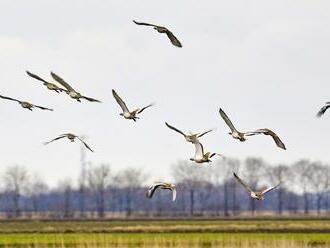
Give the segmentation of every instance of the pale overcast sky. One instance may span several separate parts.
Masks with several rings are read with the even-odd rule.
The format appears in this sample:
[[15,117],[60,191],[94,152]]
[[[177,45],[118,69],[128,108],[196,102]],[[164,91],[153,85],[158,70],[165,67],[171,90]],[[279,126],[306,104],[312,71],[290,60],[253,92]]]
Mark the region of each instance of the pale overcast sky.
[[[127,1],[73,0],[63,1],[47,0],[0,0],[0,38],[1,94],[55,108],[54,112],[35,110],[31,112],[12,102],[1,100],[1,154],[0,158],[1,172],[7,166],[18,164],[26,166],[31,172],[36,171],[52,185],[66,177],[76,178],[79,172],[80,145],[63,140],[44,147],[42,143],[64,132],[71,132],[88,135],[88,141],[96,153],[87,152],[89,160],[96,164],[107,162],[115,172],[126,166],[144,168],[153,178],[169,179],[171,165],[180,160],[188,159],[194,154],[194,147],[164,125],[165,120],[184,131],[199,131],[217,127],[217,131],[202,138],[205,149],[242,159],[248,156],[259,156],[272,163],[291,162],[301,158],[317,159],[330,163],[330,112],[321,119],[316,119],[315,114],[325,101],[330,101],[330,72],[329,68],[330,46],[330,2],[314,0],[279,0],[263,1],[237,0],[231,1],[219,0],[215,1],[173,0],[162,1],[146,0]],[[103,100],[103,104],[84,102],[80,104],[63,94],[57,95],[26,75],[24,70],[29,70],[48,80],[50,70],[59,74],[81,93]],[[219,106],[223,108],[232,119],[237,128],[243,131],[269,127],[278,133],[287,146],[287,151],[277,149],[270,137],[253,137],[243,144],[228,135],[228,130],[218,113]],[[120,110],[110,93],[113,87],[133,107],[155,102],[156,106],[145,111],[137,123],[125,120],[119,116]],[[172,46],[164,35],[159,34],[151,28],[134,25],[133,19],[168,26],[184,44],[182,49]]]

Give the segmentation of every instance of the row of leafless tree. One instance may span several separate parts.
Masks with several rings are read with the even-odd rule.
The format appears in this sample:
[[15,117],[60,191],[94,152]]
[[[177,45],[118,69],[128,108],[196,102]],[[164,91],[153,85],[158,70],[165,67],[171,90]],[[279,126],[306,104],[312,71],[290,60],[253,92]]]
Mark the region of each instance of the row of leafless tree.
[[[79,180],[78,187],[74,187],[72,180],[66,179],[59,182],[57,187],[51,189],[40,176],[29,174],[25,167],[19,166],[8,167],[4,174],[4,184],[0,199],[0,210],[8,217],[33,216],[41,216],[57,218],[123,216],[167,216],[220,215],[229,216],[249,212],[254,215],[257,211],[267,211],[279,214],[288,213],[303,213],[308,214],[312,211],[320,214],[330,212],[330,166],[317,161],[302,160],[290,165],[271,165],[259,158],[248,158],[243,161],[235,159],[220,160],[212,165],[201,166],[181,160],[172,167],[172,175],[177,186],[178,196],[176,203],[171,202],[170,192],[162,191],[157,192],[152,200],[145,198],[145,193],[148,186],[144,184],[148,177],[141,169],[128,168],[116,173],[111,173],[110,166],[106,164],[91,167],[87,172],[85,180]],[[239,174],[252,188],[259,189],[279,183],[280,188],[266,195],[266,200],[261,202],[251,199],[241,186],[234,179],[232,175],[233,170]]]

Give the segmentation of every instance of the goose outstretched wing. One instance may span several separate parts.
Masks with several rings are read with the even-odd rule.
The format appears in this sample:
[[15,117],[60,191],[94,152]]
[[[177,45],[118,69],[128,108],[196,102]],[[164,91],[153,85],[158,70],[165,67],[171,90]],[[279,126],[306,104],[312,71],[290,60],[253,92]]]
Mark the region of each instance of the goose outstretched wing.
[[47,142],[44,142],[44,145],[46,145],[60,139],[67,137],[67,136],[68,135],[65,134],[61,135]]
[[285,150],[286,150],[286,146],[285,145],[276,133],[271,130],[267,128],[264,128],[260,129],[256,129],[258,130],[251,132],[249,132],[245,135],[249,136],[253,135],[260,134],[268,135],[272,137],[276,145],[281,148]]
[[221,117],[222,117],[225,122],[232,132],[236,131],[237,133],[237,129],[234,126],[229,118],[224,111],[220,108],[219,112]]
[[33,78],[40,81],[45,83],[48,84],[50,83],[48,82],[37,75],[30,72],[26,70],[27,75],[28,75]]
[[174,46],[179,47],[181,48],[182,46],[181,42],[179,40],[172,32],[167,29],[166,33],[171,42]]
[[268,188],[262,191],[262,194],[265,194],[279,187],[279,183],[278,185],[271,187]]
[[238,176],[234,171],[233,174],[234,176],[240,184],[250,193],[254,191],[240,178]]
[[35,107],[40,109],[45,110],[53,111],[53,109],[41,106],[37,105],[32,105]]
[[175,201],[176,199],[177,192],[175,187],[171,189],[172,193],[172,201]]
[[151,185],[148,190],[146,195],[148,198],[152,198],[153,195],[157,188],[160,188],[158,187],[165,185],[162,183],[156,183],[152,185]]
[[129,112],[129,110],[126,104],[116,92],[115,90],[112,90],[113,97],[114,97],[116,101],[119,105],[121,108],[123,112]]
[[59,76],[53,72],[51,72],[51,77],[52,75],[53,79],[59,83],[69,91],[75,91],[70,85]]
[[91,102],[97,102],[101,103],[101,101],[96,99],[84,96],[80,97],[84,99],[85,99]]
[[8,100],[15,101],[19,103],[23,102],[22,101],[12,98],[0,95],[0,99],[1,98]]
[[136,22],[138,21],[133,20],[134,23],[138,25],[150,26],[155,27],[160,27],[158,26],[153,24],[141,22]]
[[77,136],[78,139],[83,143],[86,148],[92,152],[94,152],[86,142],[81,138]]
[[320,118],[327,110],[330,106],[330,102],[327,102],[318,112],[316,116]]
[[200,142],[196,142],[194,143],[195,147],[195,158],[202,158],[204,155],[204,150],[203,146]]
[[141,113],[146,109],[154,105],[152,104],[150,104],[140,109],[139,110],[137,113],[140,114]]
[[180,130],[176,128],[173,126],[172,126],[166,122],[165,121],[166,126],[171,129],[179,133],[184,136],[186,136],[186,134]]
[[197,136],[199,138],[205,135],[206,134],[211,132],[215,130],[212,129],[207,131],[206,131],[202,133]]

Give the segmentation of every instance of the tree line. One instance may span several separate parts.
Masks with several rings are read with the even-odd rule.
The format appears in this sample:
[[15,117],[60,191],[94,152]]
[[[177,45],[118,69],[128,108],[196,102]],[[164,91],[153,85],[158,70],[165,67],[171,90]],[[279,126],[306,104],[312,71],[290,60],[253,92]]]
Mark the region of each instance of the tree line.
[[[74,186],[73,181],[69,179],[60,180],[57,187],[50,188],[44,180],[38,175],[29,173],[25,167],[16,165],[8,167],[3,174],[3,188],[0,195],[0,210],[3,216],[9,218],[29,217],[52,218],[109,218],[114,217],[205,216],[228,216],[251,215],[267,212],[280,215],[285,214],[330,214],[330,166],[319,161],[301,160],[289,165],[284,164],[272,165],[262,159],[250,157],[243,160],[230,158],[218,161],[206,166],[197,166],[193,163],[186,161],[179,161],[171,167],[171,174],[177,187],[178,196],[175,202],[171,202],[171,191],[157,191],[152,199],[147,199],[145,195],[148,187],[145,182],[149,179],[148,175],[139,168],[126,168],[114,174],[108,164],[93,165],[88,168],[84,177],[79,179],[78,186]],[[248,193],[235,180],[232,175],[233,170],[237,173],[254,189],[262,189],[272,185],[280,184],[279,188],[269,193],[264,201],[257,201],[249,197]]]

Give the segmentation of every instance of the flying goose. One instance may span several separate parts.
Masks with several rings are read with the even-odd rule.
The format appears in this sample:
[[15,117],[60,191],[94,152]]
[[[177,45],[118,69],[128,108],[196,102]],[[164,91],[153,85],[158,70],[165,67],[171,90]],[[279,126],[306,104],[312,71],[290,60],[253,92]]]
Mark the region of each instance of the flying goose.
[[61,85],[67,89],[66,93],[72,98],[78,101],[78,102],[82,102],[81,101],[80,99],[84,99],[89,101],[92,102],[102,102],[96,99],[84,96],[80,93],[76,91],[65,81],[60,77],[54,73],[52,72],[51,71],[51,76],[52,76],[54,80],[61,84]]
[[166,33],[171,42],[174,46],[179,47],[181,48],[182,46],[181,42],[176,38],[172,32],[165,27],[161,26],[159,26],[152,24],[140,22],[133,20],[134,23],[138,25],[151,26],[157,31],[160,33]]
[[283,149],[286,150],[285,144],[283,143],[276,133],[271,130],[266,128],[261,128],[263,129],[258,129],[255,131],[246,133],[245,135],[247,136],[251,136],[261,134],[267,135],[271,136],[278,147]]
[[219,112],[221,116],[224,120],[231,130],[232,131],[228,133],[235,139],[237,139],[241,141],[242,142],[246,141],[248,136],[251,136],[259,134],[269,135],[272,136],[272,137],[275,142],[277,146],[285,150],[286,150],[286,148],[284,144],[277,135],[276,133],[275,133],[271,130],[267,128],[257,129],[256,131],[250,132],[239,132],[234,126],[229,118],[224,111],[220,108]]
[[66,91],[65,89],[61,88],[55,84],[51,83],[50,83],[39,77],[39,76],[32,73],[28,71],[25,72],[31,77],[44,83],[42,84],[44,85],[50,90],[52,90],[58,93],[62,92],[63,91],[67,92]]
[[46,145],[52,142],[66,137],[67,138],[72,142],[74,142],[76,138],[83,143],[86,148],[92,152],[94,152],[88,145],[87,143],[83,141],[83,139],[76,135],[71,133],[67,133],[63,134],[49,141],[44,143],[44,145]]
[[195,147],[195,154],[193,158],[190,158],[190,160],[200,164],[202,163],[206,163],[213,162],[210,160],[213,156],[217,155],[223,157],[223,155],[216,153],[209,153],[211,152],[204,153],[204,149],[202,144],[200,142],[196,142],[194,143]]
[[234,177],[235,177],[240,184],[245,188],[252,198],[256,199],[257,200],[264,200],[264,195],[274,189],[278,188],[279,186],[279,184],[273,187],[270,187],[262,191],[258,192],[252,190],[244,181],[239,178],[235,172],[233,172]]
[[27,109],[31,111],[32,111],[33,108],[40,108],[38,109],[53,111],[53,109],[48,108],[36,105],[33,104],[25,101],[22,101],[12,98],[0,95],[0,99],[1,98],[9,100],[18,102],[21,106],[22,107]]
[[155,183],[151,186],[149,188],[146,195],[148,198],[152,198],[153,195],[157,188],[158,189],[166,189],[172,191],[172,201],[175,201],[176,197],[176,186],[173,184],[160,182],[156,182],[158,183]]
[[116,101],[119,105],[121,108],[123,112],[119,114],[122,116],[126,119],[132,119],[133,121],[137,121],[135,120],[140,118],[138,117],[136,116],[141,113],[146,109],[154,105],[152,104],[150,104],[140,109],[141,108],[136,109],[130,112],[126,104],[120,97],[116,92],[115,90],[112,90],[113,97],[114,97]]
[[317,118],[318,116],[320,118],[327,110],[330,106],[330,102],[326,102],[326,104],[321,108],[317,114]]
[[182,135],[183,135],[187,142],[194,143],[199,142],[198,138],[199,138],[210,132],[214,131],[213,130],[209,130],[202,133],[194,133],[186,134],[184,133],[180,130],[172,126],[166,122],[165,121],[166,126],[171,129],[181,134]]

